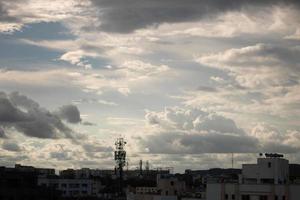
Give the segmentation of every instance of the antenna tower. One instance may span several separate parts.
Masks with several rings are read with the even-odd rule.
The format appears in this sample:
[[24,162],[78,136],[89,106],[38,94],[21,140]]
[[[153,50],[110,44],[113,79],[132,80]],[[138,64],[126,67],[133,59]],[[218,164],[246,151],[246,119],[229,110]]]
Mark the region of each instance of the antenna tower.
[[126,164],[126,152],[124,148],[126,144],[126,141],[123,139],[125,138],[117,138],[116,143],[115,141],[115,146],[114,159],[116,163],[116,168],[117,174],[119,177],[119,190],[121,196],[123,192],[122,187],[123,189],[123,168]]

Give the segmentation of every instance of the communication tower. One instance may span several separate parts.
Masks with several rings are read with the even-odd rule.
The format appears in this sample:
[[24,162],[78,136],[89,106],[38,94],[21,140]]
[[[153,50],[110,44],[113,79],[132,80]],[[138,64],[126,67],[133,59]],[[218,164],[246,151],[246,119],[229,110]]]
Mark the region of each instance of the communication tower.
[[122,192],[123,184],[123,168],[126,164],[126,152],[124,148],[126,144],[126,140],[125,142],[124,138],[117,138],[116,142],[115,143],[115,148],[114,157],[116,164],[116,170],[117,174],[116,174],[119,178],[119,190],[121,196],[123,192],[123,190]]

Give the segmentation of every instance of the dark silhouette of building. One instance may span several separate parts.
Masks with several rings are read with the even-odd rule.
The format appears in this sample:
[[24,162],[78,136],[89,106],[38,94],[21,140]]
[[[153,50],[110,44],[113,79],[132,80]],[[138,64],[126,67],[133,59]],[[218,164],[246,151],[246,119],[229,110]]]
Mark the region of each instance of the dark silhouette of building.
[[17,168],[12,168],[0,167],[0,200],[58,200],[59,195],[58,191],[53,190],[49,188],[43,187],[38,186],[37,183],[38,175],[37,171],[33,170],[24,170],[24,168],[21,170]]

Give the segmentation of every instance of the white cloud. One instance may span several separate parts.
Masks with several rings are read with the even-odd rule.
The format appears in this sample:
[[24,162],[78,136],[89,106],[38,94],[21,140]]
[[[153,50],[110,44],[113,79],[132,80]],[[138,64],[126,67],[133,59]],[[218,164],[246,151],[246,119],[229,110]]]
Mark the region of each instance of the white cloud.
[[91,69],[92,67],[89,63],[88,65],[88,61],[84,59],[85,55],[86,54],[82,51],[78,50],[79,51],[74,51],[68,52],[64,54],[60,57],[60,60],[63,60],[69,62],[74,65],[76,65],[80,67],[82,67],[86,69]]

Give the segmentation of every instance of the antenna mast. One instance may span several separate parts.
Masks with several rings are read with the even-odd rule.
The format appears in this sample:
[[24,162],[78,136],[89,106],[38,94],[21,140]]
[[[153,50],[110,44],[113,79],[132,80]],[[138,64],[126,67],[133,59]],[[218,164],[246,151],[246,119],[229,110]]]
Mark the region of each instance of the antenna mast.
[[231,161],[232,169],[234,168],[234,153],[232,153],[231,157]]
[[117,175],[119,176],[119,191],[121,196],[123,192],[122,187],[123,189],[123,168],[126,164],[126,152],[124,148],[126,144],[126,140],[125,142],[124,138],[117,138],[116,142],[115,143],[115,150],[114,154],[115,158]]

